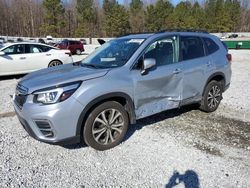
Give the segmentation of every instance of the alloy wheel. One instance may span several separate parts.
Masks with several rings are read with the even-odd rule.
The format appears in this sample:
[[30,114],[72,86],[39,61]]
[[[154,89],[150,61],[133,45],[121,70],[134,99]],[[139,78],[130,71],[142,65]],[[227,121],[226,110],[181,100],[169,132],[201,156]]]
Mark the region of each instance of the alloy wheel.
[[116,141],[119,137],[123,131],[124,125],[124,119],[121,112],[120,112],[116,109],[110,108],[112,109],[107,109],[103,111],[95,118],[92,128],[92,133],[93,137],[97,143],[104,145],[110,144]]
[[216,85],[214,85],[210,90],[208,93],[207,102],[209,108],[214,108],[218,106],[220,102],[221,98],[221,92],[220,88]]

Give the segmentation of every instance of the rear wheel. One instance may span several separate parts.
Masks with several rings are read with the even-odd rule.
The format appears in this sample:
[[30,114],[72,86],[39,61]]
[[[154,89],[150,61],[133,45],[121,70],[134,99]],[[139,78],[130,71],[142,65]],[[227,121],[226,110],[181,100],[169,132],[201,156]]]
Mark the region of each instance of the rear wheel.
[[81,54],[81,50],[80,49],[76,49],[76,54],[79,55]]
[[212,81],[208,83],[206,87],[204,92],[203,97],[201,104],[200,109],[206,112],[211,112],[215,111],[218,107],[222,99],[222,87],[220,82],[213,80]]
[[58,60],[54,60],[50,62],[48,66],[48,67],[52,67],[60,65],[62,65],[62,62]]
[[129,120],[128,122],[128,117],[127,113],[122,105],[117,102],[113,101],[109,101],[102,104],[96,107],[89,115],[86,121],[83,131],[83,137],[86,144],[93,148],[97,150],[106,150],[114,147],[120,143],[124,138],[127,131]]

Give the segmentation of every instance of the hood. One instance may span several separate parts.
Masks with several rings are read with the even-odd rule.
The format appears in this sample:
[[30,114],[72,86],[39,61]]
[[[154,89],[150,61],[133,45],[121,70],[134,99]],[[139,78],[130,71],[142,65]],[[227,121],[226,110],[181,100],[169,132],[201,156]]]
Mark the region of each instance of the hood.
[[21,85],[28,89],[28,93],[31,93],[37,90],[45,88],[63,84],[76,81],[82,81],[96,78],[101,77],[106,75],[109,70],[110,69],[99,69],[84,67],[79,65],[69,64],[65,64],[67,65],[62,65],[54,67],[39,70],[31,73],[22,78],[19,83]]

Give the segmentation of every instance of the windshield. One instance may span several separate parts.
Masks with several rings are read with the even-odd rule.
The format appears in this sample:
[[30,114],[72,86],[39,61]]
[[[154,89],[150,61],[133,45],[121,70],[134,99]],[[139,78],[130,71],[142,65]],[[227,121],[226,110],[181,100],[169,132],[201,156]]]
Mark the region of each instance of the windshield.
[[123,66],[129,59],[138,48],[144,40],[145,39],[115,39],[104,44],[82,61],[82,65],[85,66],[91,66],[95,68],[110,68]]

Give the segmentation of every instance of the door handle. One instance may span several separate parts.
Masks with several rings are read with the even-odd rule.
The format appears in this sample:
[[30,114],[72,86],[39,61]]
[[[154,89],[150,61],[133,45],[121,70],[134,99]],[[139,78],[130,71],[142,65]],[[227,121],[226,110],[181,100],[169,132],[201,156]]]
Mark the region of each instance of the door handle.
[[46,54],[46,56],[51,56],[51,54]]
[[174,70],[173,73],[174,74],[178,74],[182,72],[182,70],[178,68]]
[[21,61],[22,60],[26,59],[26,57],[20,57]]

